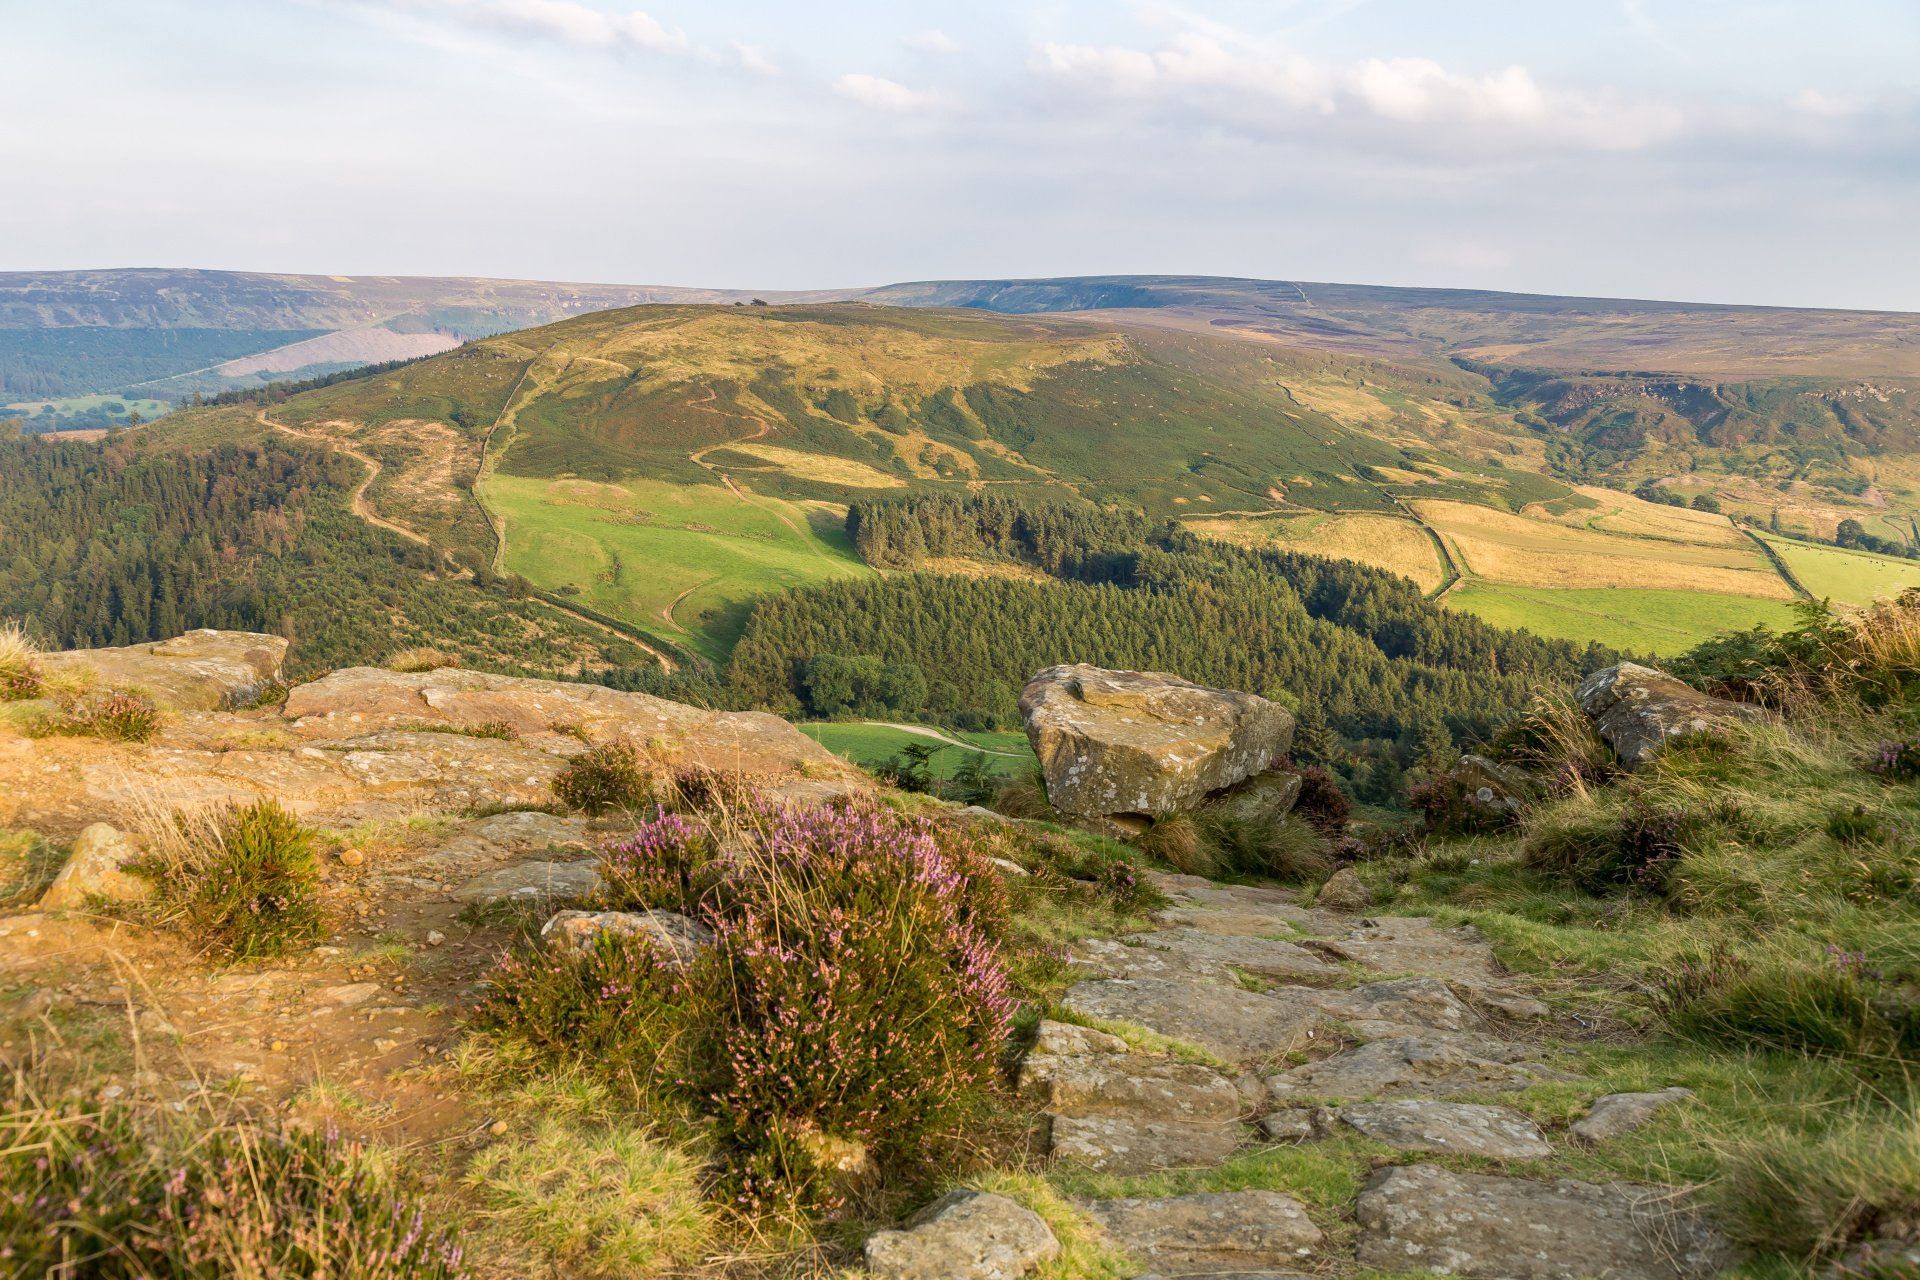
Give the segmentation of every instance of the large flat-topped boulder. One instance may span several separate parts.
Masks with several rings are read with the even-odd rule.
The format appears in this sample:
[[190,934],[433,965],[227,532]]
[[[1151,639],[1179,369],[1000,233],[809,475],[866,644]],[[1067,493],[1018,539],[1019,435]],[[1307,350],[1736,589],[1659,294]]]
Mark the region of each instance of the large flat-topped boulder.
[[470,729],[500,723],[523,735],[563,732],[592,744],[623,742],[639,747],[670,749],[681,762],[724,771],[775,776],[793,774],[839,778],[850,775],[850,766],[783,720],[765,713],[709,711],[640,693],[618,691],[601,686],[509,676],[450,668],[410,673],[359,667],[340,670],[290,691],[284,713],[304,734],[335,736],[406,727],[439,726]]
[[1050,801],[1064,813],[1082,817],[1159,814],[1189,808],[1210,793],[1229,787],[1269,768],[1291,745],[1294,719],[1283,707],[1252,694],[1204,687],[1165,673],[1108,670],[1086,665],[1063,665],[1043,670],[1026,683],[1019,702],[1030,740],[1043,767]]
[[1762,722],[1768,717],[1763,708],[1712,697],[1663,672],[1634,663],[1624,663],[1589,674],[1576,689],[1576,700],[1624,767],[1631,769],[1649,762],[1672,738],[1721,731],[1737,726]]
[[87,674],[104,687],[135,690],[147,694],[159,705],[177,710],[208,711],[234,708],[254,701],[278,679],[289,641],[273,634],[210,630],[196,630],[161,642],[120,647],[67,651],[43,655],[40,661],[48,670],[68,670]]

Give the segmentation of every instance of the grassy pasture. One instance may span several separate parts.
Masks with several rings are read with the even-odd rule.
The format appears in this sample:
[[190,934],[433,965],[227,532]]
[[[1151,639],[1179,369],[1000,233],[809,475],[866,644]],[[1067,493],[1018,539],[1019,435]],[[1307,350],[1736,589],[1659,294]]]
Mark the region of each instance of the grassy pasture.
[[1313,514],[1191,518],[1186,523],[1190,530],[1246,547],[1270,547],[1349,560],[1402,574],[1430,593],[1445,583],[1446,570],[1432,538],[1415,522],[1397,517],[1369,513]]
[[1445,538],[1462,568],[1470,576],[1508,585],[1539,588],[1581,589],[1609,587],[1704,592],[1779,600],[1792,599],[1792,590],[1758,549],[1722,523],[1732,539],[1721,539],[1715,531],[1694,542],[1654,532],[1636,534],[1563,524],[1451,501],[1415,501],[1412,508]]
[[1843,548],[1813,545],[1786,539],[1768,537],[1767,542],[1806,589],[1816,597],[1828,598],[1838,604],[1867,605],[1880,598],[1895,596],[1910,588],[1920,587],[1920,562]]
[[770,592],[868,572],[853,553],[838,520],[818,509],[759,495],[738,496],[719,485],[682,485],[642,479],[614,483],[495,474],[486,481],[484,497],[507,525],[506,568],[545,588],[652,631],[714,659],[723,657],[737,636],[751,601]]
[[[832,752],[864,766],[891,757],[908,745],[940,745],[933,739],[885,724],[854,722],[812,722],[797,727]],[[946,737],[964,741],[987,753],[988,764],[996,773],[1009,775],[1024,772],[1036,763],[1024,733],[1004,731],[992,732],[937,730]],[[936,777],[949,777],[971,753],[956,746],[947,746],[935,753],[930,763]]]
[[1536,635],[1580,641],[1590,640],[1627,651],[1660,655],[1677,653],[1725,631],[1744,629],[1760,623],[1781,630],[1793,622],[1792,606],[1787,601],[1672,589],[1601,588],[1573,589],[1536,588],[1477,580],[1462,584],[1444,597],[1444,603],[1500,627],[1531,630]]

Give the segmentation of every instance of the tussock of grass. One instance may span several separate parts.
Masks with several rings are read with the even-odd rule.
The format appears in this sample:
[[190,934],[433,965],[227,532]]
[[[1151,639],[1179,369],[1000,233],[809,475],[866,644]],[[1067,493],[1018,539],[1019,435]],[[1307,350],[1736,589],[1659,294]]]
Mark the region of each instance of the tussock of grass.
[[1832,1256],[1854,1241],[1871,1238],[1883,1230],[1909,1232],[1920,1215],[1920,1115],[1909,1110],[1888,1120],[1849,1120],[1816,1137],[1785,1128],[1772,1128],[1733,1140],[1726,1146],[1722,1177],[1711,1193],[1727,1228],[1742,1244],[1814,1263]]
[[394,652],[385,663],[389,670],[402,673],[421,673],[460,665],[458,657],[431,646],[417,646]]
[[273,801],[241,807],[191,809],[146,815],[142,823],[147,852],[128,868],[154,884],[150,910],[157,921],[188,936],[220,959],[236,961],[276,956],[312,942],[322,934],[326,920],[318,899],[314,833]]
[[22,624],[15,619],[0,623],[0,701],[29,699],[41,696],[42,674],[39,660],[40,650]]
[[592,748],[570,759],[551,785],[557,804],[596,816],[614,809],[637,812],[650,797],[649,778],[633,748],[622,742]]

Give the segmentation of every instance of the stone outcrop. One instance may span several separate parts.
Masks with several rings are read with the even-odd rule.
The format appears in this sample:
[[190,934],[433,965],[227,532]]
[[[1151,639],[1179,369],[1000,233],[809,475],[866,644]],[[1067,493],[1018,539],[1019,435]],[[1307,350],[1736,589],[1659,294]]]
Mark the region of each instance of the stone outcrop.
[[1119,815],[1155,815],[1190,808],[1204,797],[1261,773],[1290,748],[1294,721],[1283,707],[1251,694],[1208,688],[1163,673],[1111,671],[1082,664],[1044,669],[1027,682],[1019,701],[1029,738],[1043,768],[1050,800],[1062,813],[1085,818]]
[[1768,714],[1759,707],[1712,697],[1665,673],[1633,663],[1623,663],[1588,675],[1576,689],[1577,702],[1623,766],[1631,770],[1650,761],[1672,738],[1721,731],[1736,726],[1763,722]]
[[1494,1280],[1689,1280],[1714,1274],[1726,1259],[1725,1244],[1693,1214],[1677,1204],[1672,1189],[1618,1183],[1598,1185],[1568,1180],[1546,1182],[1452,1172],[1429,1164],[1387,1168],[1374,1176],[1356,1203],[1360,1235],[1356,1257],[1362,1265],[1396,1273],[1419,1270]]
[[279,680],[289,641],[269,634],[198,629],[159,643],[45,654],[40,660],[46,670],[80,673],[101,687],[136,691],[151,697],[159,706],[175,710],[210,711],[248,705]]
[[84,908],[91,900],[134,901],[147,897],[152,886],[145,880],[122,869],[123,865],[138,856],[138,851],[124,833],[106,822],[96,822],[83,829],[75,841],[69,858],[40,900],[39,906],[46,910]]
[[599,937],[607,935],[642,939],[659,955],[662,966],[678,969],[691,964],[702,949],[712,946],[715,940],[712,929],[681,914],[662,910],[636,912],[567,910],[552,916],[541,929],[540,937],[549,949],[577,954],[591,951]]
[[883,1280],[1015,1280],[1059,1254],[1058,1240],[1042,1218],[1009,1198],[994,1194],[962,1190],[949,1193],[910,1219],[905,1230],[878,1232],[865,1242],[864,1255],[869,1272]]

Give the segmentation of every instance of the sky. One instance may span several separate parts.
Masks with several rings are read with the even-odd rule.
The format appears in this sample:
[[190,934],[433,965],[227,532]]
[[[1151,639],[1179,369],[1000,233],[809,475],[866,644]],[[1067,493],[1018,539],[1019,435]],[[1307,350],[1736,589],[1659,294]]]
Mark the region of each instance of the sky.
[[1193,0],[1189,3],[816,0],[301,0],[0,0],[0,271],[159,266],[350,274],[460,275],[768,289],[842,287],[922,279],[1173,273],[1920,311],[1920,4],[1912,0]]

